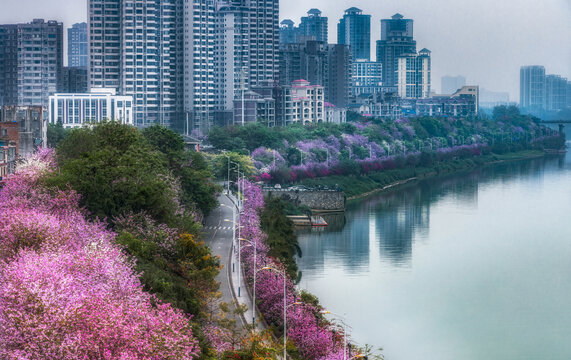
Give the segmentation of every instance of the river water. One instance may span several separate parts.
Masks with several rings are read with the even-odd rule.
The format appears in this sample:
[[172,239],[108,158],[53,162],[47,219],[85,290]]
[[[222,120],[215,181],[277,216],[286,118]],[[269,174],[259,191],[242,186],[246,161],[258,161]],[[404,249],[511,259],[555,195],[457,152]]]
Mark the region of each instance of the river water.
[[378,195],[349,205],[345,215],[328,218],[330,225],[328,229],[299,232],[299,241],[304,255],[297,261],[303,276],[299,286],[317,295],[323,306],[332,312],[346,316],[353,342],[383,347],[386,360],[571,360],[571,154],[565,156],[500,164],[464,174],[425,181],[390,194]]

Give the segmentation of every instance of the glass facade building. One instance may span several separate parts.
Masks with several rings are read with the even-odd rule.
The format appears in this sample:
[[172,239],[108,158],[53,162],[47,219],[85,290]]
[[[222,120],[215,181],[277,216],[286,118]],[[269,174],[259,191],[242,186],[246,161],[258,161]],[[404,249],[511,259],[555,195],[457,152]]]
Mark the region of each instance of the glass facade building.
[[79,23],[72,25],[72,27],[67,30],[68,36],[68,67],[79,68],[77,67],[86,68],[88,65],[88,44],[87,27],[87,23]]
[[371,15],[364,15],[360,9],[353,7],[354,8],[347,9],[344,16],[340,21],[338,25],[338,44],[350,45],[352,58],[355,60],[360,59],[370,60],[371,46]]
[[539,114],[545,109],[546,97],[546,77],[545,68],[542,66],[525,66],[520,69],[520,105],[523,111]]

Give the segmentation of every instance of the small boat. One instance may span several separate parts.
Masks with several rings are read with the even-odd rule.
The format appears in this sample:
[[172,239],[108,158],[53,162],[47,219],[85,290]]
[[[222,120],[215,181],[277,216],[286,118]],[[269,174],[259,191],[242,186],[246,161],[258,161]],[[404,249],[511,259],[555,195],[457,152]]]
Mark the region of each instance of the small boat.
[[311,225],[314,227],[324,227],[328,226],[328,223],[320,216],[312,216],[311,219]]

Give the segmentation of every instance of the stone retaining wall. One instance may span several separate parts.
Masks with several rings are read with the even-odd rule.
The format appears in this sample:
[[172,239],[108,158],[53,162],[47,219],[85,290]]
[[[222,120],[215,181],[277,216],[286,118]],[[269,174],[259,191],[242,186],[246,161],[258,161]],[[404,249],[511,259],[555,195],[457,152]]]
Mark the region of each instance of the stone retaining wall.
[[291,202],[297,206],[306,206],[313,210],[318,212],[321,211],[327,212],[328,211],[344,211],[346,200],[344,192],[332,191],[296,191],[273,189],[264,189],[263,192],[264,198],[270,197],[278,197]]

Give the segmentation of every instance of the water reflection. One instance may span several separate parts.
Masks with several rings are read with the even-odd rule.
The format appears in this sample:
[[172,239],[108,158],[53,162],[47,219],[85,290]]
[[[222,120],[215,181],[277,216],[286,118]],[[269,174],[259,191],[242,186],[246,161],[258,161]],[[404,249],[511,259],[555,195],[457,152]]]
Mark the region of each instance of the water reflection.
[[547,163],[560,169],[568,168],[570,164],[564,155],[553,159],[542,159],[505,163],[478,169],[472,172],[422,181],[393,193],[374,196],[368,199],[348,204],[347,213],[324,216],[330,226],[326,228],[299,230],[298,234],[303,255],[298,261],[301,268],[312,269],[322,269],[327,257],[336,258],[336,265],[353,274],[357,274],[369,268],[372,248],[379,254],[381,261],[389,266],[410,267],[413,255],[414,242],[428,240],[431,208],[441,201],[446,201],[461,205],[460,211],[475,212],[478,208],[478,196],[481,187],[486,187],[491,184],[501,184],[508,186],[514,178],[525,177],[539,186],[543,181]]
[[566,156],[495,165],[468,173],[420,182],[391,194],[385,194],[349,204],[345,219],[336,218],[332,227],[314,233],[310,231],[300,234],[300,246],[305,250],[299,265],[304,274],[300,287],[315,293],[325,307],[334,312],[347,314],[355,342],[384,347],[386,359],[394,360],[431,358],[442,360],[571,359],[571,314],[568,310],[571,293],[571,228],[568,221],[571,213],[571,156]]

